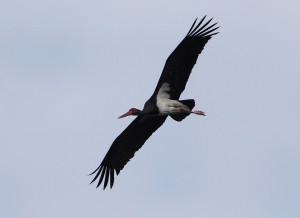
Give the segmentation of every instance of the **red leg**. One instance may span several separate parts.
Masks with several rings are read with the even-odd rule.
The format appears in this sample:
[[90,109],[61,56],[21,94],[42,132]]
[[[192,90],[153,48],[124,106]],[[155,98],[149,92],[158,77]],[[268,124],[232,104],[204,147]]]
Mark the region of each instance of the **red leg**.
[[181,108],[181,110],[186,112],[189,113],[193,113],[197,115],[199,115],[206,116],[204,112],[199,110],[191,111]]

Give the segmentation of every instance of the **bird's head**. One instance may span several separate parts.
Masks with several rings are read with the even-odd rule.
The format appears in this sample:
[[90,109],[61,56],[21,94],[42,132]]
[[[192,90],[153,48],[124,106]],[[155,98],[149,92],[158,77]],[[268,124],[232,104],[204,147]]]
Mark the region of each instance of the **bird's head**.
[[117,118],[121,119],[119,118],[124,118],[124,117],[132,115],[136,116],[141,114],[141,110],[135,108],[131,108],[129,111],[122,115]]

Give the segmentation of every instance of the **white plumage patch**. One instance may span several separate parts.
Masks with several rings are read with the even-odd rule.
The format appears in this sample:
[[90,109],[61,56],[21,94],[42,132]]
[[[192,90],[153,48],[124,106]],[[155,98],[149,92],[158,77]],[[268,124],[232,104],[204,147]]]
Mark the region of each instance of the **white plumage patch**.
[[159,114],[162,115],[166,115],[173,114],[182,113],[182,112],[181,108],[186,110],[190,110],[189,108],[180,102],[176,100],[172,100],[171,101],[169,92],[170,90],[170,85],[167,83],[163,83],[161,87],[158,92],[157,99],[157,106],[159,110]]
[[170,92],[170,87],[168,83],[163,83],[161,87],[158,92],[157,98],[161,98],[168,99],[170,98],[169,90]]

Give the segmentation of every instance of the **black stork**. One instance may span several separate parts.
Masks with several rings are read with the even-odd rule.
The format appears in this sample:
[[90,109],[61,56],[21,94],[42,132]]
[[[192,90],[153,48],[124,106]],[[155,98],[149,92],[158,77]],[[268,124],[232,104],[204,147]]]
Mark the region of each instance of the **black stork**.
[[107,186],[109,180],[111,189],[114,183],[114,172],[118,175],[127,163],[142,146],[146,141],[165,121],[168,115],[176,121],[181,121],[186,117],[192,113],[198,115],[206,115],[201,111],[192,111],[195,105],[194,99],[182,100],[178,100],[185,87],[188,79],[193,67],[197,60],[198,56],[202,51],[205,45],[212,36],[218,33],[214,31],[220,27],[215,27],[216,23],[209,25],[212,19],[203,24],[206,16],[201,19],[201,20],[196,26],[197,18],[194,22],[185,37],[167,59],[163,71],[153,94],[145,104],[143,110],[132,108],[126,113],[118,118],[122,118],[131,115],[137,116],[125,130],[115,139],[100,165],[92,174],[97,173],[91,182],[92,183],[100,176],[97,187],[101,184],[104,178],[104,190]]

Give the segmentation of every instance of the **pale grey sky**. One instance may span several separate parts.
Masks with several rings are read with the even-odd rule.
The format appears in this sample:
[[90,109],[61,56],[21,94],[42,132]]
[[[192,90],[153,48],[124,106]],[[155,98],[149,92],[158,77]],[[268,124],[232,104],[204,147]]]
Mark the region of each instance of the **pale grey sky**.
[[[0,217],[11,218],[30,218],[34,217],[53,218],[103,217],[108,218],[122,217],[141,218],[153,217],[258,218],[300,218],[300,123],[300,68],[299,64],[300,36],[300,3],[294,0],[278,1],[207,1],[112,1],[36,0],[20,1],[1,1],[0,8],[0,187]],[[115,138],[133,119],[115,119],[131,107],[141,108],[153,92],[166,59],[186,34],[196,17],[207,15],[221,24],[220,33],[209,41],[199,59],[181,98],[196,98],[196,108],[206,112],[206,117],[192,116],[180,123],[169,120],[152,136],[118,176],[112,190],[95,189],[95,185],[88,185],[92,178],[87,175],[97,167]]]

